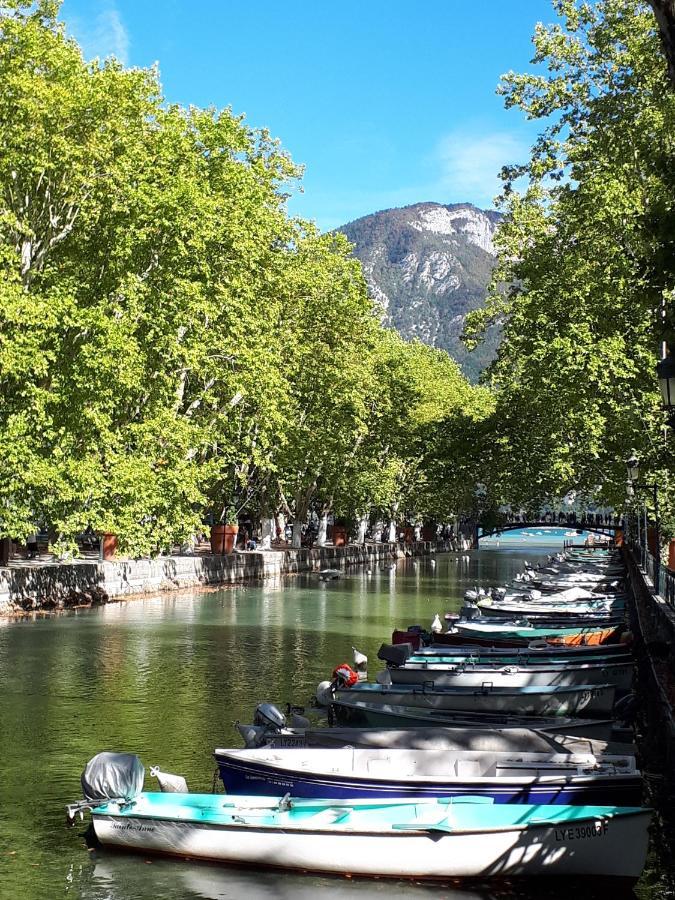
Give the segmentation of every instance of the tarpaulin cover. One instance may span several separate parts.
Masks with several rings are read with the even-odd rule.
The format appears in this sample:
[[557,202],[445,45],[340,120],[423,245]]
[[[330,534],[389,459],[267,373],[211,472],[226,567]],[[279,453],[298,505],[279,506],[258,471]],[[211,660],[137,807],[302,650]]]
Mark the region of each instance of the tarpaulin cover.
[[130,800],[142,793],[145,773],[144,767],[139,757],[134,754],[107,752],[101,752],[89,761],[81,777],[81,782],[84,798],[89,801],[102,801],[110,799],[121,799]]

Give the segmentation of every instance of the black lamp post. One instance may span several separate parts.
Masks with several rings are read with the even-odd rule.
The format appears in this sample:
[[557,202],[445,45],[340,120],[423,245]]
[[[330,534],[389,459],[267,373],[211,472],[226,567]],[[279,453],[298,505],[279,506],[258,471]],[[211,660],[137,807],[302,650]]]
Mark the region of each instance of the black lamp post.
[[[643,483],[639,482],[639,460],[634,451],[626,462],[628,476],[628,483],[631,490],[628,492],[631,496],[635,489],[646,489],[651,490],[653,496],[655,527],[655,546],[656,552],[654,558],[654,579],[655,587],[658,593],[659,587],[660,559],[660,528],[657,483]],[[644,534],[645,548],[648,551],[647,521],[645,513],[645,530]]]
[[668,415],[670,425],[675,429],[675,360],[670,353],[660,360],[656,367],[657,374],[664,407]]

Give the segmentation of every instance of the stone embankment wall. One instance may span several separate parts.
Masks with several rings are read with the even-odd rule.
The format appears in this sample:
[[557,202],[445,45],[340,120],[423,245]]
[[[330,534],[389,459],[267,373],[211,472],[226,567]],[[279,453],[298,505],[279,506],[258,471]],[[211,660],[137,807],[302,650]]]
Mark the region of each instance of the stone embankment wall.
[[[71,562],[0,569],[0,614],[10,614],[19,610],[45,610],[92,603],[104,603],[136,595],[183,589],[205,585],[230,584],[281,576],[285,574],[347,568],[353,566],[389,562],[406,554],[395,544],[368,544],[342,547],[241,552],[226,556],[174,556],[135,560],[117,560],[101,562],[78,560]],[[418,556],[436,552],[436,543],[418,542],[407,548],[406,553]]]

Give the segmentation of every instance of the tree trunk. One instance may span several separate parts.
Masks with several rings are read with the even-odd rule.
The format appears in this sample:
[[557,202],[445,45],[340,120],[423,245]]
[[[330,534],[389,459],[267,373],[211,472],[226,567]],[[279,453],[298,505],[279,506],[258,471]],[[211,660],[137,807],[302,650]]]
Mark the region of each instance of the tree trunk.
[[275,520],[268,516],[264,516],[261,521],[261,542],[260,546],[262,550],[267,550],[271,549],[271,543],[275,536]]
[[671,85],[675,90],[675,0],[649,0],[659,28],[663,50],[666,58]]
[[316,541],[316,545],[319,547],[324,547],[327,542],[328,512],[324,511],[320,517],[319,522],[319,526]]
[[390,521],[389,528],[388,539],[389,543],[396,543],[396,523],[393,519]]
[[285,529],[286,519],[284,514],[280,512],[276,515],[275,522],[275,527],[276,537],[280,540],[285,540]]
[[364,545],[365,543],[367,526],[368,526],[368,515],[364,515],[359,518],[357,538],[357,544]]
[[302,529],[303,523],[302,521],[294,521],[292,528],[292,547],[299,549],[301,546]]

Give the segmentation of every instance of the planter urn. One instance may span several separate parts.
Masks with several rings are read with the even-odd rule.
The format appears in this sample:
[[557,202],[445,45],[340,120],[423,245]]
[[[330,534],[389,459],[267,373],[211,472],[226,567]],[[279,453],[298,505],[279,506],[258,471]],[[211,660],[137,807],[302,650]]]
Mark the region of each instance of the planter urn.
[[103,560],[113,560],[116,554],[118,546],[118,539],[116,534],[112,533],[102,533],[101,540],[102,556]]
[[233,552],[239,528],[238,525],[230,525],[221,524],[212,526],[210,538],[212,555],[227,555]]

